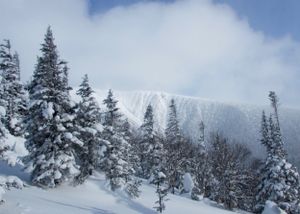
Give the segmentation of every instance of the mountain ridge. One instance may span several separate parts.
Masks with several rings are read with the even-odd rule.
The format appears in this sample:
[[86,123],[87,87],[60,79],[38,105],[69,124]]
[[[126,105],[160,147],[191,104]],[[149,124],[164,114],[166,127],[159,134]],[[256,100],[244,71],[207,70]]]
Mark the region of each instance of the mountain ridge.
[[[171,99],[175,100],[180,127],[184,135],[188,136],[193,141],[197,141],[199,134],[199,124],[202,119],[206,127],[206,136],[213,132],[219,132],[233,141],[246,144],[251,150],[254,155],[260,157],[264,154],[264,149],[260,144],[260,131],[261,114],[264,109],[268,115],[271,111],[270,106],[264,105],[258,105],[229,102],[223,102],[197,97],[170,94],[165,92],[143,91],[114,91],[114,95],[118,101],[118,106],[123,114],[126,116],[133,127],[137,127],[141,125],[147,106],[151,104],[153,107],[155,117],[156,127],[158,131],[163,132],[166,125],[169,104]],[[289,159],[300,168],[300,161],[298,157],[297,151],[300,151],[300,109],[288,107],[281,107],[279,112],[283,138],[285,142],[285,146],[289,154]],[[107,96],[107,91],[96,89],[94,95],[100,106],[103,110],[102,100]],[[74,91],[72,91],[72,95],[77,101]]]

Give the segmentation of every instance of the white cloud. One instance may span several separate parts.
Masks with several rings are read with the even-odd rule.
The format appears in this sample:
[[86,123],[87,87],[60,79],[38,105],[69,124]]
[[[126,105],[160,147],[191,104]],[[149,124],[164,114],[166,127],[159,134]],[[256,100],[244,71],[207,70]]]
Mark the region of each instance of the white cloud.
[[109,88],[127,90],[159,90],[190,95],[196,95],[220,100],[256,103],[267,103],[266,97],[268,90],[277,90],[284,104],[300,106],[300,101],[297,96],[300,88],[300,45],[287,36],[279,40],[268,38],[261,32],[255,32],[248,24],[246,20],[241,20],[230,7],[221,4],[217,5],[208,0],[199,1],[195,0],[178,1],[172,4],[156,3],[141,3],[126,7],[118,7],[91,17],[88,13],[88,2],[84,0],[13,0],[1,0],[0,8],[4,8],[0,14],[0,38],[11,38],[13,47],[20,53],[24,80],[32,74],[43,36],[49,23],[52,26],[61,57],[69,62],[71,82],[74,86],[78,85],[84,73],[88,73],[94,86],[98,88]]

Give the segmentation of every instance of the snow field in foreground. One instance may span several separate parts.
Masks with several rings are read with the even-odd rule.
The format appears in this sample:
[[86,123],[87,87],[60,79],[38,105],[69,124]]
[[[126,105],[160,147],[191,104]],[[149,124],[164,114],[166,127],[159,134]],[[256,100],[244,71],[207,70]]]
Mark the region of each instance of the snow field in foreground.
[[[152,214],[158,213],[153,209],[154,203],[157,199],[154,187],[144,182],[141,188],[142,193],[139,199],[130,199],[125,195],[123,191],[118,191],[114,192],[110,191],[106,181],[105,181],[103,175],[99,174],[97,176],[89,179],[85,184],[76,187],[65,185],[55,189],[44,190],[40,188],[31,186],[23,188],[22,190],[13,189],[5,194],[4,198],[6,202],[0,207],[0,213],[7,214],[55,214],[88,214],[133,214],[137,213]],[[197,214],[201,213],[206,214],[233,213],[219,208],[215,205],[208,201],[194,201],[188,198],[169,194],[166,206],[165,214],[183,214],[181,213]],[[26,175],[21,175],[23,178],[28,179]]]

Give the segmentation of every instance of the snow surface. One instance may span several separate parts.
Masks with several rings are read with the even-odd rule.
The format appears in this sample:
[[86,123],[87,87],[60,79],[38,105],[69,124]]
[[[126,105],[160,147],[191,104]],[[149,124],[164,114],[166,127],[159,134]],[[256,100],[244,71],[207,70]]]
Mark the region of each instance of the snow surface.
[[[247,144],[252,151],[254,155],[261,156],[265,151],[260,144],[259,140],[260,136],[259,130],[261,121],[261,116],[262,110],[266,110],[266,113],[270,113],[270,109],[269,105],[263,106],[258,106],[245,104],[229,103],[224,103],[200,98],[176,95],[161,92],[141,91],[133,91],[129,92],[119,91],[114,91],[114,95],[119,101],[118,106],[123,114],[126,116],[131,124],[136,127],[140,126],[143,120],[144,113],[150,103],[153,107],[157,130],[162,131],[166,125],[166,121],[168,112],[168,107],[171,99],[174,99],[177,107],[177,111],[181,128],[183,132],[195,141],[199,138],[199,124],[202,119],[205,125],[205,136],[209,136],[210,132],[217,131],[238,142]],[[279,111],[284,141],[289,154],[289,159],[300,168],[300,159],[297,152],[300,151],[300,109],[285,108],[281,105]],[[102,104],[107,95],[107,90],[95,90],[95,97],[102,109],[105,107]],[[72,96],[75,100],[79,99],[73,89]],[[268,102],[266,97],[266,104]]]
[[185,173],[183,179],[184,179],[183,181],[184,191],[188,193],[191,192],[192,192],[192,190],[194,187],[194,183],[192,177],[190,173]]
[[[17,163],[21,163],[20,157],[22,157],[26,155],[28,153],[25,147],[24,142],[25,142],[24,138],[18,137],[13,136],[8,133],[6,133],[6,137],[5,141],[7,145],[12,149],[5,152],[4,152],[3,156],[3,160],[7,161],[9,165],[13,166],[17,164]],[[1,174],[1,170],[0,172]]]
[[[97,174],[82,185],[75,187],[66,184],[55,189],[46,190],[36,187],[30,186],[26,187],[21,190],[15,189],[6,192],[4,196],[5,203],[0,206],[0,213],[11,214],[59,214],[142,214],[155,214],[156,212],[153,208],[156,199],[155,188],[144,181],[141,189],[142,193],[139,199],[131,199],[122,191],[113,192],[109,190],[107,183],[102,174]],[[202,213],[207,214],[233,213],[220,208],[214,203],[207,200],[200,201],[196,201],[180,196],[168,194],[169,201],[166,202],[166,209],[165,214],[179,214],[183,213],[196,214]],[[9,169],[2,161],[1,166],[1,173],[10,173],[14,170],[14,174],[18,174],[21,178],[28,181],[28,175],[22,172],[18,167]]]
[[261,213],[264,214],[286,214],[286,212],[285,212],[279,208],[278,207],[275,203],[271,201],[267,201],[266,204],[266,205],[263,212]]

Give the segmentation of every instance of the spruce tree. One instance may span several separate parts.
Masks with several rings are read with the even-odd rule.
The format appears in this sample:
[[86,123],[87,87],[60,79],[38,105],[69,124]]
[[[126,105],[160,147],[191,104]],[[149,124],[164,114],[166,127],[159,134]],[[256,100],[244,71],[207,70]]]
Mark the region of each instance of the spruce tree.
[[104,120],[103,124],[104,128],[103,133],[103,138],[106,145],[105,157],[102,162],[101,167],[110,183],[110,186],[113,191],[123,186],[130,180],[133,173],[134,172],[131,165],[128,161],[128,151],[130,151],[130,144],[126,140],[124,135],[122,126],[124,125],[124,121],[117,107],[117,101],[113,96],[112,90],[109,90],[107,98],[103,102],[106,107],[106,110],[104,116]]
[[3,123],[5,114],[5,107],[6,109],[5,101],[3,95],[3,85],[0,85],[0,158],[2,161],[5,155],[5,152],[9,150],[11,146],[7,145],[6,138],[7,131]]
[[121,127],[121,131],[124,138],[129,144],[126,148],[125,154],[127,158],[127,162],[130,164],[131,174],[137,175],[140,170],[140,163],[139,154],[138,141],[136,136],[137,132],[137,131],[132,128],[127,118],[125,118],[125,119],[122,126]]
[[[265,111],[262,112],[261,127],[261,131],[260,129],[261,137],[261,144],[266,147],[268,155],[269,154],[271,154],[270,148],[271,150],[271,145],[270,145],[271,143],[269,129],[268,120],[266,116]],[[273,120],[269,121],[272,122],[272,121]],[[271,117],[270,119],[272,119]]]
[[205,143],[205,126],[203,121],[201,121],[199,125],[199,138],[197,143],[193,149],[194,156],[193,159],[193,168],[192,173],[194,174],[195,180],[195,188],[197,188],[199,194],[203,194],[204,196],[208,196],[207,193],[208,195],[207,189],[209,188],[210,182],[213,179],[211,169],[211,165],[208,156],[207,149]]
[[223,203],[226,208],[231,210],[235,208],[240,208],[252,203],[253,196],[249,194],[248,187],[252,181],[252,175],[249,169],[249,158],[251,153],[248,148],[241,144],[237,144],[229,143],[227,139],[222,137],[218,134],[212,136],[211,143],[209,150],[209,155],[212,166],[212,174],[213,178],[209,186],[210,188],[208,192],[211,199],[219,203]]
[[124,147],[123,152],[125,160],[128,164],[127,165],[127,170],[126,168],[127,173],[125,176],[125,180],[126,184],[125,189],[126,193],[132,198],[137,198],[139,197],[141,193],[140,188],[142,181],[136,177],[132,176],[136,174],[136,169],[138,168],[139,162],[138,154],[136,149],[133,135],[134,135],[133,131],[127,118],[121,123],[120,132],[120,133],[128,144],[125,144]]
[[183,169],[182,164],[185,161],[182,156],[183,152],[182,150],[182,146],[184,142],[184,138],[182,137],[180,132],[178,119],[177,116],[177,112],[175,102],[173,98],[169,107],[169,113],[167,121],[167,126],[165,132],[166,140],[165,144],[166,152],[166,165],[165,169],[168,182],[170,188],[172,193],[175,194],[175,189],[179,189],[182,185],[182,177],[184,173],[182,170]]
[[4,40],[5,43],[0,45],[0,67],[2,79],[1,80],[1,94],[4,106],[6,110],[6,114],[4,120],[6,127],[12,135],[19,136],[23,134],[24,130],[23,123],[23,119],[26,114],[27,106],[27,97],[25,92],[24,87],[20,81],[20,73],[19,58],[17,53],[12,54],[11,47],[9,40]]
[[77,138],[84,143],[83,145],[78,147],[76,152],[80,163],[80,174],[76,178],[75,182],[80,184],[84,182],[93,172],[97,167],[99,163],[101,142],[102,144],[101,134],[99,129],[100,121],[100,109],[93,95],[94,91],[92,89],[89,84],[88,76],[85,75],[81,84],[77,92],[81,99],[76,110],[76,115],[75,122],[76,130],[78,131]]
[[140,128],[141,135],[141,139],[138,145],[139,145],[139,153],[141,169],[140,176],[146,179],[153,177],[154,173],[161,170],[162,164],[164,161],[164,150],[163,145],[159,138],[155,132],[154,129],[154,120],[153,109],[151,105],[148,105],[144,117],[144,121]]
[[168,118],[167,122],[167,126],[165,131],[166,139],[168,143],[176,145],[181,139],[180,140],[181,136],[180,131],[179,124],[177,116],[177,111],[175,101],[173,98],[170,103],[169,110]]
[[232,209],[237,207],[238,202],[238,198],[236,190],[237,190],[237,173],[234,169],[233,163],[231,163],[227,166],[229,167],[225,170],[223,179],[221,181],[221,189],[220,187],[221,192],[220,193],[223,198],[224,207],[227,209],[232,210]]
[[69,89],[63,80],[65,77],[64,71],[62,66],[64,62],[60,60],[58,54],[51,29],[48,27],[41,49],[42,56],[38,57],[38,61],[33,76],[32,80],[28,87],[30,102],[29,112],[27,118],[27,130],[28,134],[26,138],[26,147],[29,152],[28,156],[24,160],[27,170],[31,172],[31,177],[32,183],[45,188],[52,188],[57,186],[66,181],[71,180],[79,173],[77,163],[75,163],[74,150],[75,145],[82,145],[82,142],[75,137],[74,132],[74,126],[73,122],[74,116],[70,100]]
[[229,146],[226,139],[222,137],[218,134],[213,134],[210,141],[210,146],[209,155],[212,166],[212,172],[214,180],[210,181],[212,182],[212,186],[210,190],[209,195],[210,199],[211,199],[217,202],[222,203],[224,200],[222,188],[224,187],[223,182],[222,182],[224,178],[223,175],[224,175],[228,165],[229,153]]
[[[272,201],[278,204],[279,207],[288,213],[295,213],[299,212],[299,195],[300,189],[299,178],[299,174],[294,166],[287,161],[287,155],[284,149],[279,123],[278,106],[278,99],[275,92],[270,92],[269,96],[273,110],[273,115],[270,116],[268,123],[265,122],[266,120],[263,112],[261,132],[262,134],[261,142],[266,147],[267,155],[265,165],[261,170],[262,177],[258,188],[258,192],[256,198],[256,211],[261,213],[267,200]],[[273,117],[275,117],[275,121],[274,123]]]
[[249,164],[251,160],[250,159],[251,153],[248,148],[241,144],[229,144],[229,158],[227,166],[224,173],[223,179],[221,179],[221,187],[220,189],[223,195],[224,204],[225,208],[232,210],[232,209],[237,208],[243,209],[248,211],[252,211],[252,206],[254,198],[253,191],[251,188],[254,181],[254,175],[253,171],[248,168],[250,168]]

